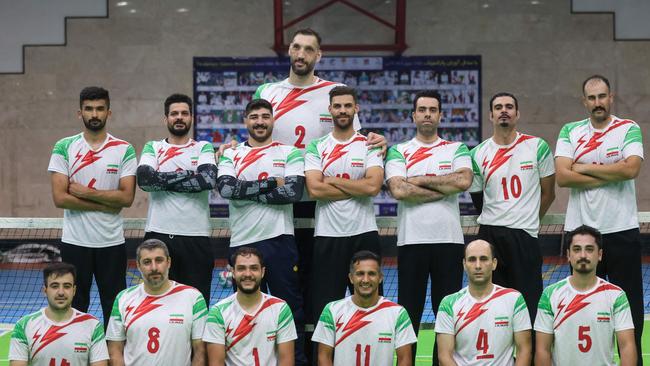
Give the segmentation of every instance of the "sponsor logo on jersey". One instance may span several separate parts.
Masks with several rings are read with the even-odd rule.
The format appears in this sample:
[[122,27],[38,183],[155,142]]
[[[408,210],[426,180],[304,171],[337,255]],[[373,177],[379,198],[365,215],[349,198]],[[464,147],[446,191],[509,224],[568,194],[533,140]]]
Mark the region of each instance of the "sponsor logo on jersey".
[[520,168],[522,171],[525,170],[532,170],[533,168],[533,162],[531,161],[523,161],[521,162],[520,163]]
[[608,312],[598,312],[597,315],[597,322],[600,323],[605,323],[603,322],[609,323],[611,318],[611,314]]
[[319,121],[322,123],[332,123],[332,118],[330,114],[320,114],[319,117]]
[[607,158],[614,157],[618,156],[619,154],[618,148],[616,147],[612,147],[614,148],[607,149],[606,156]]
[[169,324],[184,324],[184,314],[169,314]]
[[115,164],[107,164],[106,173],[107,174],[118,174],[118,171],[119,165]]
[[354,158],[352,159],[351,160],[351,167],[356,168],[354,167],[363,168],[364,166],[364,159]]
[[275,331],[269,331],[271,332],[266,332],[266,337],[267,341],[271,342],[275,342],[277,336],[277,332]]
[[439,170],[451,170],[452,168],[452,166],[451,161],[440,161],[438,167]]
[[392,341],[393,334],[389,332],[390,333],[379,333],[377,342],[380,343],[391,343]]
[[86,343],[74,343],[74,350],[73,348],[74,353],[84,353],[88,352],[88,347]]
[[509,325],[509,317],[505,316],[500,316],[502,317],[495,317],[494,319],[494,323],[495,327],[508,327]]
[[273,167],[277,167],[284,168],[285,166],[285,161],[282,159],[273,159]]

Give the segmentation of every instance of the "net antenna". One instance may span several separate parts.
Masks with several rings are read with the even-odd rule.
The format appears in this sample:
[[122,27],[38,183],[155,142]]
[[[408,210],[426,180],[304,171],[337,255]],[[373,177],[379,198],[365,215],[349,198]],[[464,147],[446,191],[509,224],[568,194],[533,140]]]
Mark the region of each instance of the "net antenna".
[[388,28],[392,29],[394,34],[394,43],[382,44],[325,44],[320,47],[325,51],[382,51],[393,52],[396,56],[400,56],[408,47],[405,38],[406,12],[406,0],[395,0],[395,22],[392,23],[374,14],[370,11],[362,7],[347,0],[330,0],[312,9],[285,24],[283,15],[285,0],[274,0],[274,44],[273,49],[279,57],[285,56],[288,48],[284,38],[284,31],[302,21],[337,3],[345,5]]

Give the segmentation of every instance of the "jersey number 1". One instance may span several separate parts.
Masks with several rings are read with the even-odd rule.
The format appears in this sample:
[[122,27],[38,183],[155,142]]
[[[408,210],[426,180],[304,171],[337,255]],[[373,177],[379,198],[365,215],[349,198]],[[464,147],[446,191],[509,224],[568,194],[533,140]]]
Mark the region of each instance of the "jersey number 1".
[[[356,366],[370,366],[370,354],[371,346],[369,345],[365,345],[363,352],[362,351],[362,346],[361,344],[357,344],[355,348],[356,356]],[[362,352],[366,354],[365,355],[364,363],[362,365],[361,359],[362,361]]]

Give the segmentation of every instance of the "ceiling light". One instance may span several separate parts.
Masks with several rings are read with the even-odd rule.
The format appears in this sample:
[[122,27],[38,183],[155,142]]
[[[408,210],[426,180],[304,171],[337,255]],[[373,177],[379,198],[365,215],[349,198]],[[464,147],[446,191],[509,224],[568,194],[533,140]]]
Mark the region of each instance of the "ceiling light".
[[178,8],[176,11],[179,13],[185,13],[189,11],[189,9],[185,8]]
[[128,2],[126,1],[120,1],[116,3],[116,6],[121,7],[128,5]]
[[484,3],[482,6],[484,9],[487,8],[491,7],[490,6],[488,3]]
[[135,9],[131,9],[130,8],[129,13],[133,13],[132,14],[137,12],[137,10]]

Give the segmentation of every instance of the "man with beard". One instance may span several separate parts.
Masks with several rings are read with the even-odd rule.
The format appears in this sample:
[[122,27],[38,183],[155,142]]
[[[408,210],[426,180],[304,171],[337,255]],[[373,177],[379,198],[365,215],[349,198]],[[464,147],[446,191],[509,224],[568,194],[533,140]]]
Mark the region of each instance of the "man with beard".
[[542,274],[542,257],[538,237],[540,221],[554,200],[554,169],[552,153],[547,143],[541,138],[517,132],[517,125],[520,116],[517,99],[511,93],[498,93],[490,99],[490,116],[494,129],[493,136],[471,150],[474,178],[470,191],[475,206],[480,213],[477,221],[480,225],[478,237],[493,244],[495,248],[495,256],[499,261],[499,265],[494,272],[493,279],[494,283],[506,287],[511,287],[523,294],[531,319],[534,319],[539,298],[543,289]]
[[393,366],[393,353],[397,355],[397,366],[412,366],[411,345],[417,341],[408,313],[403,307],[379,295],[379,286],[384,281],[379,255],[369,251],[359,251],[352,256],[349,266],[348,278],[354,289],[352,296],[328,303],[321,315],[311,341],[318,342],[318,365],[323,366],[345,366],[352,365]]
[[109,92],[101,87],[87,87],[80,92],[80,109],[77,114],[84,124],[84,132],[59,140],[54,146],[48,168],[51,173],[52,196],[56,207],[64,209],[63,231],[60,248],[63,261],[75,265],[77,272],[76,282],[77,290],[71,306],[82,312],[87,311],[90,301],[90,290],[94,274],[98,288],[104,320],[107,325],[114,297],[126,287],[126,254],[120,210],[131,205],[134,199],[136,162],[135,150],[130,144],[107,133],[106,122],[111,115]]
[[206,303],[200,292],[195,288],[169,280],[169,269],[172,264],[168,249],[164,242],[157,239],[147,239],[136,248],[136,263],[142,277],[142,283],[123,290],[115,300],[106,336],[112,366],[204,366],[206,362],[205,347],[202,338],[208,311]]
[[60,262],[49,264],[43,271],[44,280],[43,291],[47,298],[48,306],[32,314],[22,317],[16,324],[12,332],[8,357],[11,366],[24,366],[31,365],[36,366],[63,365],[108,366],[108,356],[102,324],[95,317],[72,308],[71,304],[76,290],[75,281],[75,268],[71,264]]
[[622,289],[598,277],[596,273],[598,264],[603,256],[601,233],[592,227],[583,225],[566,234],[567,256],[573,270],[569,277],[545,288],[541,297],[534,327],[536,332],[536,342],[535,365],[541,366],[560,365],[614,365],[615,334],[618,347],[621,366],[632,366],[637,364],[637,353],[634,336],[634,326],[627,297]]
[[597,268],[597,274],[622,288],[628,296],[634,324],[639,365],[641,361],[641,337],[644,321],[644,310],[641,263],[641,247],[634,179],[638,176],[644,156],[641,130],[638,124],[631,120],[618,118],[610,113],[613,98],[608,79],[599,75],[594,75],[583,81],[583,102],[590,116],[586,119],[566,124],[560,132],[556,147],[555,162],[559,187],[570,187],[570,195],[566,214],[565,229],[569,231],[583,224],[598,228],[603,234],[602,242],[603,258]]
[[313,262],[319,265],[312,268],[312,301],[314,314],[320,313],[328,302],[344,297],[348,281],[349,261],[353,254],[361,250],[368,250],[380,254],[380,246],[374,210],[373,197],[379,193],[383,180],[383,162],[379,154],[379,148],[368,148],[367,138],[354,130],[353,125],[354,118],[359,109],[355,92],[351,87],[337,86],[330,91],[330,103],[329,110],[333,120],[334,128],[332,132],[311,142],[306,149],[305,158],[305,173],[307,189],[311,197],[317,200],[315,227],[315,238],[313,252]]
[[[441,118],[441,97],[436,91],[421,91],[414,96],[412,117],[417,129],[414,139],[390,147],[386,161],[386,180],[392,196],[398,200],[398,301],[408,312],[417,334],[422,316],[429,279],[431,280],[431,297],[432,309],[436,311],[443,297],[457,291],[462,287],[463,271],[462,265],[464,237],[460,222],[460,213],[458,203],[458,193],[468,189],[472,182],[472,165],[468,148],[462,142],[452,142],[441,139],[437,133]],[[437,358],[436,346],[434,347],[434,362]]]
[[254,366],[267,365],[290,366],[294,365],[294,343],[296,332],[290,308],[282,299],[260,292],[260,285],[265,275],[264,261],[261,252],[254,248],[242,246],[235,251],[231,258],[233,278],[237,288],[236,293],[220,301],[210,309],[204,333],[203,339],[207,344],[209,366]]
[[474,240],[466,246],[462,262],[468,278],[468,286],[456,293],[448,295],[443,299],[436,315],[435,331],[437,335],[438,352],[440,364],[444,366],[459,365],[495,365],[528,366],[532,362],[531,323],[523,296],[516,290],[499,286],[492,283],[492,273],[497,267],[497,260],[494,256],[494,246],[483,240]]
[[303,349],[304,341],[304,316],[302,296],[299,288],[297,270],[298,254],[294,238],[293,213],[291,204],[300,200],[304,189],[304,160],[302,154],[297,148],[272,141],[274,122],[271,103],[263,99],[255,99],[248,103],[245,109],[244,123],[249,133],[249,138],[232,149],[226,150],[220,159],[217,183],[220,195],[229,200],[230,227],[231,231],[230,246],[231,255],[240,247],[245,245],[259,250],[266,262],[264,281],[262,281],[262,292],[271,293],[287,302],[291,308],[299,336],[296,348],[296,364],[301,365],[307,362]]
[[167,243],[175,264],[170,271],[170,278],[197,288],[209,304],[213,263],[213,254],[209,237],[212,231],[209,219],[210,215],[208,198],[210,190],[216,187],[217,170],[213,147],[210,142],[192,140],[190,133],[193,121],[191,97],[180,94],[173,94],[166,99],[164,105],[165,123],[169,133],[167,138],[157,141],[149,141],[144,146],[137,171],[138,184],[142,190],[150,192],[145,239],[156,238]]

